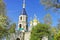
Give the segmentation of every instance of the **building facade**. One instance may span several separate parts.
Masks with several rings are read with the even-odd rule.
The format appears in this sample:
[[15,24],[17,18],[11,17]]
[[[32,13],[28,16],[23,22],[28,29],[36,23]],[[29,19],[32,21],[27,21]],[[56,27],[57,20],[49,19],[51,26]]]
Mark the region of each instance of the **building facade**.
[[[18,32],[17,30],[15,34],[13,33],[12,35],[11,33],[10,40],[30,40],[31,31],[33,27],[34,27],[39,23],[41,23],[37,20],[37,16],[35,14],[33,19],[34,20],[30,21],[30,26],[28,28],[28,17],[25,7],[25,0],[23,0],[23,6],[22,11],[19,17],[18,26]],[[47,37],[43,37],[42,40],[47,39],[45,40],[49,39]]]
[[22,33],[24,34],[20,34],[18,35],[23,36],[19,38],[21,39],[20,40],[22,40],[22,37],[23,39],[24,40],[29,40],[30,39],[31,31],[33,27],[31,26],[36,26],[39,22],[37,19],[36,15],[34,15],[34,18],[31,22],[30,20],[30,25],[28,29],[28,21],[27,23],[28,19],[27,21],[28,17],[28,16],[26,12],[25,5],[25,0],[23,0],[23,9],[20,16],[19,17],[18,27],[20,28],[18,28],[21,33]]

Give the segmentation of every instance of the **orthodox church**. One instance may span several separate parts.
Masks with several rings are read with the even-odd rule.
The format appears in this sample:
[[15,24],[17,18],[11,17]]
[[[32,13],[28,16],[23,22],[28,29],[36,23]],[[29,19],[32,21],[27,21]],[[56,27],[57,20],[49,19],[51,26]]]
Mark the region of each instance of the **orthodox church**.
[[28,17],[25,7],[25,0],[23,0],[23,8],[20,16],[19,17],[18,27],[20,28],[18,28],[21,34],[18,35],[20,35],[19,38],[21,40],[29,40],[30,39],[31,29],[32,31],[32,26],[36,26],[39,22],[36,18],[37,18],[35,14],[34,17],[35,18],[31,21],[30,22],[30,26],[28,28]]
[[[18,31],[16,31],[16,33],[11,34],[10,39],[11,40],[29,40],[30,38],[32,28],[38,24],[39,23],[41,23],[37,20],[37,16],[35,15],[34,14],[34,18],[31,22],[30,20],[30,26],[28,28],[28,15],[27,14],[29,13],[26,12],[25,5],[25,0],[23,0],[23,6],[21,14],[19,17],[18,26]],[[46,39],[47,40],[47,38],[43,37],[43,39],[41,40],[45,40]]]
[[22,11],[19,17],[18,26],[18,31],[17,29],[16,33],[14,33],[9,36],[9,40],[29,40],[30,38],[32,27],[38,25],[36,24],[41,23],[37,20],[37,16],[35,15],[34,14],[34,19],[32,21],[31,20],[29,24],[31,25],[28,27],[28,15],[27,14],[29,13],[26,12],[25,5],[25,0],[23,0],[23,6]]

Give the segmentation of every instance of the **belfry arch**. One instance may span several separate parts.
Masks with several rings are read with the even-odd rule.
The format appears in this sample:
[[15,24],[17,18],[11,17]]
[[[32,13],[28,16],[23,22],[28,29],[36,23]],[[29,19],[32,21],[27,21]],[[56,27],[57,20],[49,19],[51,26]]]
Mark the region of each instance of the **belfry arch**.
[[18,40],[20,40],[20,38],[15,39]]

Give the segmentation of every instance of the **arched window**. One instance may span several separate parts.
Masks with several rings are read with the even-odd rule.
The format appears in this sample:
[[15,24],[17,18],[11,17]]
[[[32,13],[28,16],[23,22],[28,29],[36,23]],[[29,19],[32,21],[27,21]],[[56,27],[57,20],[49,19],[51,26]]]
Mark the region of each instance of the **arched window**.
[[21,28],[22,25],[20,23],[19,27]]
[[20,20],[22,20],[22,17],[20,17]]
[[20,40],[18,37],[16,40]]

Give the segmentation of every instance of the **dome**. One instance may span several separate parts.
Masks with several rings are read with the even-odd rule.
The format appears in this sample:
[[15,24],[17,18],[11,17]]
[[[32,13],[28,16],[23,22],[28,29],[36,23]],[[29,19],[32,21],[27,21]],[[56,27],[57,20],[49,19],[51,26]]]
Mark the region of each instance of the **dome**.
[[40,23],[39,22],[35,17],[31,22],[30,20],[30,24],[36,23]]
[[38,24],[39,23],[40,23],[37,19],[36,15],[34,15],[34,19],[31,21],[30,22],[30,26],[34,25],[32,26],[34,26]]
[[35,19],[32,21],[37,23],[38,21],[39,20]]

